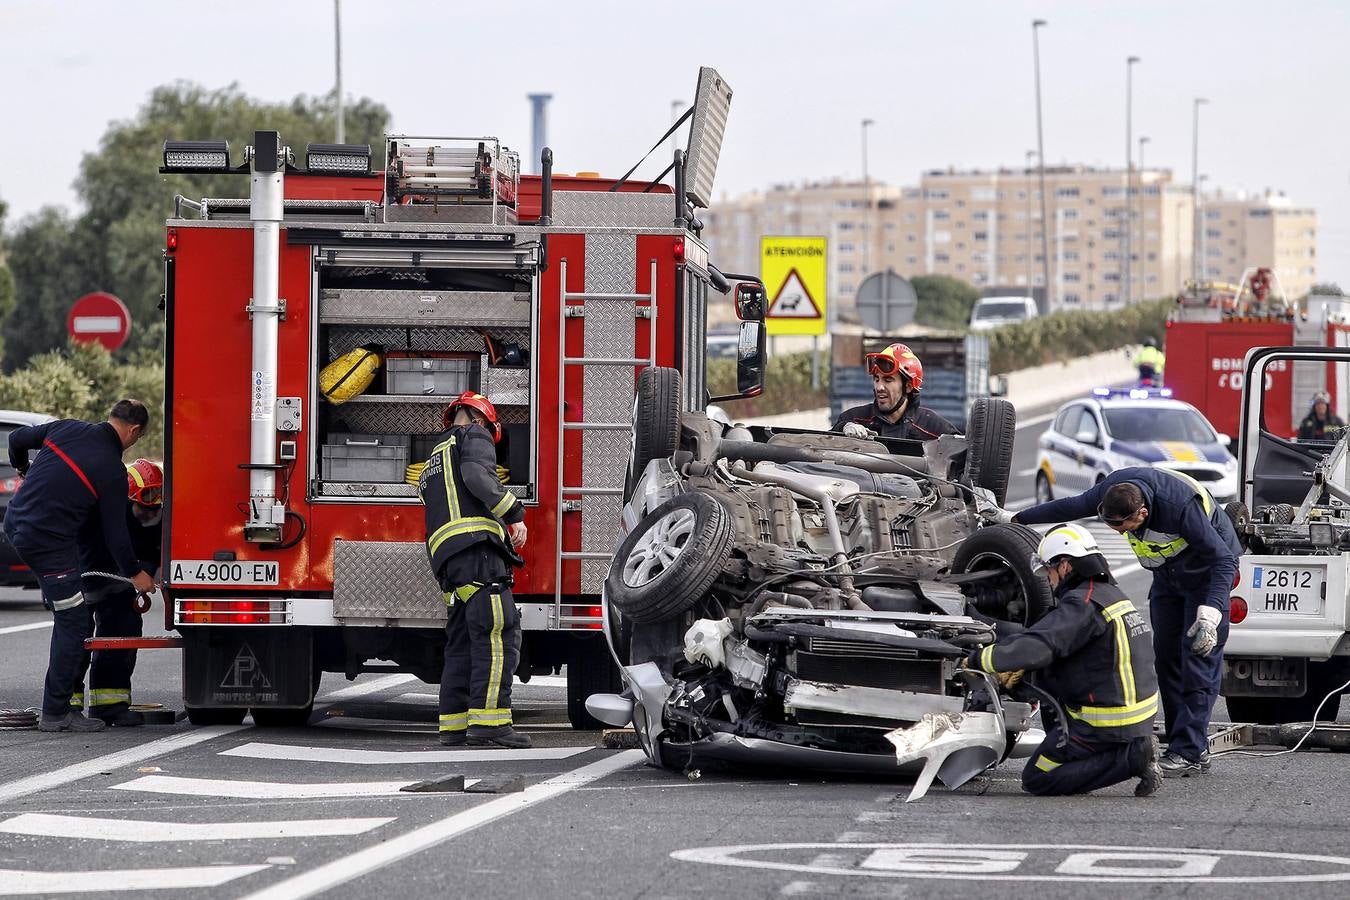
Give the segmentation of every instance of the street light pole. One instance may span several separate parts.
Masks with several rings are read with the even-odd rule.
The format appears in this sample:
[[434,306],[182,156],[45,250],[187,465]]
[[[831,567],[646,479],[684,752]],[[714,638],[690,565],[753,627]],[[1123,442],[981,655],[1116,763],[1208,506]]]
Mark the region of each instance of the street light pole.
[[1032,241],[1034,235],[1031,203],[1032,193],[1030,177],[1033,159],[1036,155],[1036,151],[1029,149],[1026,153],[1025,182],[1026,187],[1025,194],[1026,202],[1025,207],[1026,229],[1025,241],[1026,259],[1026,283],[1029,294],[1034,297],[1032,264],[1034,259],[1034,253]]
[[1202,261],[1199,255],[1200,237],[1203,227],[1201,216],[1198,164],[1198,123],[1200,106],[1209,102],[1206,98],[1196,97],[1193,101],[1193,133],[1192,178],[1193,223],[1191,247],[1192,257],[1192,278],[1197,283],[1202,280]]
[[1133,66],[1139,62],[1140,58],[1136,56],[1128,56],[1126,63],[1127,85],[1126,112],[1126,156],[1125,214],[1121,290],[1121,296],[1125,305],[1132,301],[1131,269],[1133,216],[1132,103],[1132,76]]
[[[1039,178],[1042,271],[1045,297],[1045,311],[1049,312],[1052,308],[1049,296],[1049,263],[1047,225],[1045,175],[1045,159],[1043,147],[1043,135],[1038,30],[1048,24],[1046,20],[1036,19],[1032,21],[1037,129],[1037,151]],[[1036,296],[1033,287],[1032,296]]]
[[[1209,277],[1207,270],[1207,235],[1202,223],[1199,240],[1199,250],[1200,262],[1199,271],[1201,281]],[[1200,174],[1197,178],[1197,184],[1201,206],[1196,215],[1203,211],[1204,200],[1203,193],[1203,184],[1208,179],[1208,175]]]
[[345,122],[343,96],[341,54],[340,0],[334,0],[335,40],[336,99],[336,143],[345,143]]
[[868,170],[868,128],[874,124],[874,120],[865,117],[861,122],[861,150],[864,194],[864,217],[863,262],[860,283],[870,274],[870,247],[873,239],[872,214],[872,206],[870,194],[870,182]]
[[1140,211],[1139,252],[1138,280],[1141,299],[1147,298],[1147,247],[1143,190],[1145,146],[1151,139],[1147,136],[1140,136],[1138,140],[1139,202]]

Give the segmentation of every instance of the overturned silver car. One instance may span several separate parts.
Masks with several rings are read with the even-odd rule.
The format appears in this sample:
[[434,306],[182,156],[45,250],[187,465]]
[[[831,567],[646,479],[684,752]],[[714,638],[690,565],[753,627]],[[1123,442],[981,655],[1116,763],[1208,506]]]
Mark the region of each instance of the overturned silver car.
[[962,663],[970,651],[994,640],[997,621],[1032,622],[1051,607],[1049,585],[1029,567],[1038,536],[1020,525],[986,525],[980,511],[1005,499],[1016,414],[1006,401],[982,398],[971,410],[968,433],[927,442],[858,439],[834,433],[738,427],[680,409],[678,373],[649,368],[639,380],[625,529],[604,587],[605,635],[623,674],[624,692],[589,697],[589,713],[608,724],[633,726],[651,763],[680,770],[712,762],[917,775],[912,799],[922,796],[935,776],[953,788],[1009,755],[1029,727],[1032,705],[1002,696],[994,680]]

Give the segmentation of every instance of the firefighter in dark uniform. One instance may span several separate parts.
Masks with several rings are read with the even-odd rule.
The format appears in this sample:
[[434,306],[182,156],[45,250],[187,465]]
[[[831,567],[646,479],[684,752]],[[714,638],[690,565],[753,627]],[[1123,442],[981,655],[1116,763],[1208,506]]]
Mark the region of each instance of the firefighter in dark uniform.
[[[54,623],[39,729],[45,731],[95,732],[107,727],[103,721],[89,719],[71,708],[71,697],[84,662],[84,640],[90,636],[91,622],[82,592],[80,547],[99,531],[119,574],[131,580],[133,589],[147,594],[155,589],[153,578],[138,561],[126,528],[126,470],[120,456],[140,439],[148,423],[148,412],[139,401],[127,399],[116,403],[105,423],[60,420],[16,429],[9,436],[9,462],[25,479],[5,512],[3,528],[13,547],[37,577],[45,606],[54,613]],[[41,450],[30,466],[29,453]]]
[[1307,441],[1338,441],[1346,423],[1338,416],[1331,412],[1329,407],[1330,397],[1326,392],[1318,391],[1314,395],[1308,414],[1300,424],[1297,439]]
[[997,674],[1001,682],[1012,685],[1026,671],[1037,670],[1038,685],[1058,700],[1065,715],[1047,728],[1046,737],[1023,771],[1024,790],[1037,795],[1083,794],[1137,777],[1136,797],[1154,794],[1161,779],[1152,724],[1160,703],[1147,622],[1116,584],[1093,536],[1085,527],[1057,525],[1041,539],[1032,567],[1046,571],[1057,602],[1055,607],[1035,624],[974,653],[967,662],[970,667]]
[[943,434],[958,434],[958,430],[938,413],[921,405],[919,396],[923,382],[923,368],[921,362],[908,346],[902,343],[893,343],[880,352],[866,354],[865,362],[873,381],[874,399],[872,403],[847,409],[833,423],[832,430],[854,437],[869,438],[875,435],[914,440],[931,440]]
[[[145,724],[143,714],[131,709],[131,680],[136,660],[136,650],[99,650],[90,655],[86,653],[71,702],[72,708],[78,711],[84,706],[84,674],[89,673],[89,715],[114,726],[129,727]],[[159,568],[162,546],[163,472],[159,464],[140,457],[127,467],[127,501],[126,525],[136,557],[145,570],[153,575]],[[95,637],[139,637],[143,634],[141,614],[137,607],[138,595],[132,587],[124,582],[93,576],[83,578],[84,593]],[[82,546],[82,572],[112,572],[115,564],[100,534]]]
[[512,730],[511,683],[519,660],[520,638],[519,615],[511,594],[512,567],[523,563],[515,551],[524,546],[527,536],[522,503],[497,480],[495,445],[502,437],[495,409],[485,396],[466,390],[445,411],[446,430],[420,475],[418,492],[425,507],[428,556],[448,607],[447,640],[439,706],[440,743],[451,747],[464,744],[525,748],[532,745],[529,737]]
[[1189,476],[1166,469],[1131,467],[1114,471],[1093,488],[1081,494],[1034,506],[1012,516],[1012,521],[1029,524],[1058,522],[1099,515],[1110,528],[1124,535],[1142,567],[1154,573],[1149,602],[1156,665],[1165,720],[1168,749],[1161,762],[1164,775],[1183,776],[1209,771],[1208,726],[1221,681],[1222,651],[1228,632],[1229,597],[1241,550],[1230,520],[1205,488]]

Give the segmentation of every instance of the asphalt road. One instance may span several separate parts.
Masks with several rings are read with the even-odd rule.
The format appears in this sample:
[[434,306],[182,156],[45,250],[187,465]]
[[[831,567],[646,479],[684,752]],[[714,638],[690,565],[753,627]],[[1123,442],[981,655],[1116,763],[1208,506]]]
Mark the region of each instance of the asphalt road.
[[[535,752],[443,750],[434,740],[435,689],[404,676],[366,675],[351,684],[329,675],[309,728],[150,726],[83,736],[0,731],[0,895],[156,892],[165,897],[239,898],[606,897],[968,897],[975,895],[1058,897],[1101,896],[1344,896],[1350,875],[1350,799],[1339,791],[1350,759],[1331,753],[1216,757],[1213,774],[1167,783],[1154,799],[1134,799],[1127,785],[1075,799],[1035,799],[1020,792],[1020,763],[1009,763],[955,792],[937,786],[920,802],[905,804],[906,783],[815,775],[703,771],[698,779],[646,767],[637,752],[598,749],[599,734],[573,732],[564,725],[563,688],[556,677],[517,686],[518,719],[537,742]],[[50,629],[34,592],[0,591],[0,707],[37,704]],[[137,701],[180,707],[176,651],[142,652],[134,688]],[[520,775],[525,787],[520,793],[402,793],[400,785],[457,773],[471,780]],[[1025,415],[1015,472],[1031,468],[1029,444],[1044,425]],[[1126,590],[1141,598],[1147,585],[1137,574],[1125,576]],[[1030,479],[1014,478],[1013,500],[1029,496]],[[160,611],[146,617],[154,632]]]

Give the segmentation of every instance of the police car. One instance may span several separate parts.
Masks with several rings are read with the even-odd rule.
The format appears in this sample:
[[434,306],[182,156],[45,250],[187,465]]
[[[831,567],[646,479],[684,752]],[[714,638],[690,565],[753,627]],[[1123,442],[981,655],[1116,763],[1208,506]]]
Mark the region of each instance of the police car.
[[1073,495],[1089,489],[1116,469],[1138,466],[1150,466],[1182,472],[1204,485],[1221,505],[1237,498],[1237,463],[1228,448],[1229,439],[1218,434],[1202,414],[1191,405],[1172,398],[1170,389],[1135,388],[1125,389],[1096,388],[1091,397],[1065,403],[1039,439],[1035,490],[1038,503]]

